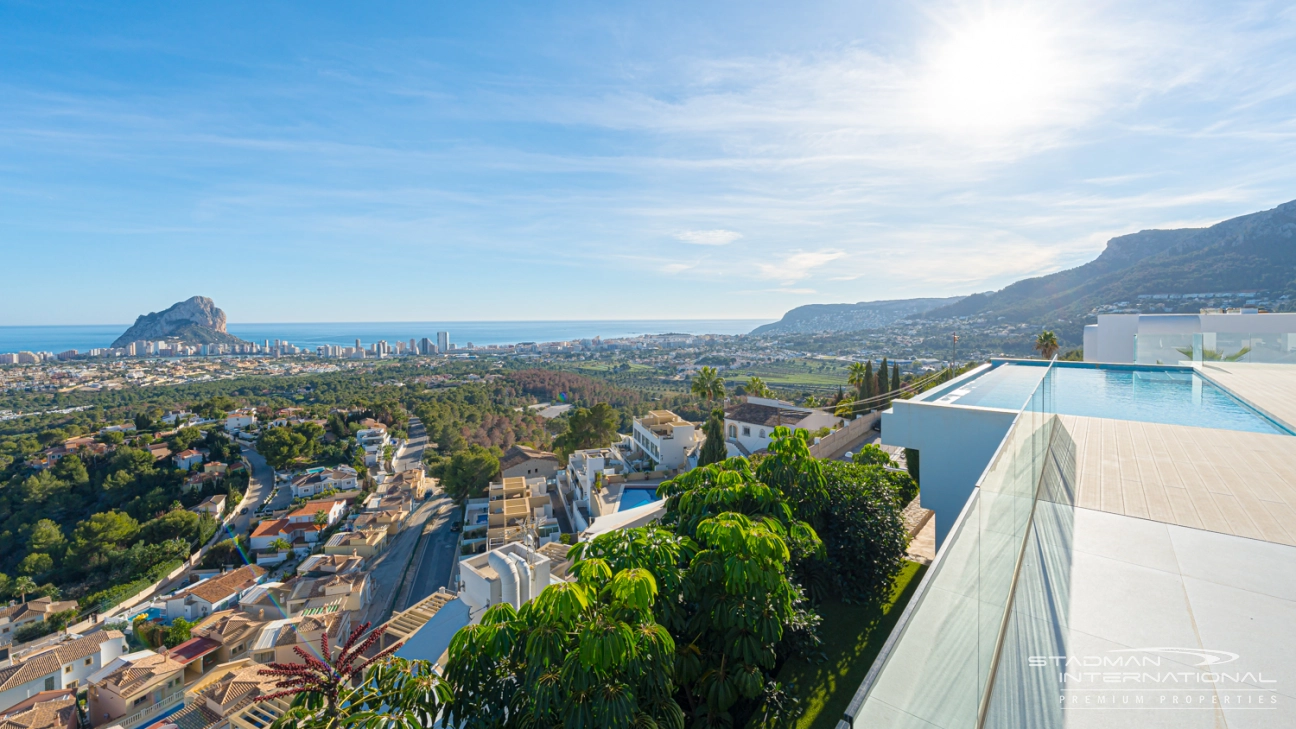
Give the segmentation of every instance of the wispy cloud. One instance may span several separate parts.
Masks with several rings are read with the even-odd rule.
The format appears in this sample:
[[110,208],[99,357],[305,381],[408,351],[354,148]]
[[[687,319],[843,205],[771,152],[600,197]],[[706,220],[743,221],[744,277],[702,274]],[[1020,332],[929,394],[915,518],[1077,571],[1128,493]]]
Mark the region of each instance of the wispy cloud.
[[845,252],[838,250],[821,250],[819,251],[798,251],[767,262],[757,262],[756,267],[759,277],[788,283],[792,283],[810,277],[814,270],[846,256]]
[[727,245],[744,237],[741,233],[735,231],[719,229],[711,230],[687,230],[674,233],[673,237],[681,241],[697,245],[714,246],[722,246]]

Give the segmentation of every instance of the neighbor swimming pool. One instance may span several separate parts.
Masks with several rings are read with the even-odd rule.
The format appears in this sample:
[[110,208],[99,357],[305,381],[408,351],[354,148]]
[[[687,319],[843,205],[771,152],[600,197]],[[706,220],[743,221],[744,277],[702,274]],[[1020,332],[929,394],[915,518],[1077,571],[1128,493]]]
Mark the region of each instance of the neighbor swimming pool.
[[656,487],[649,488],[635,487],[625,487],[618,507],[618,511],[623,511],[658,500],[656,493]]
[[[1101,367],[1058,363],[1051,369],[1048,411],[1061,414],[1289,435],[1287,430],[1191,370],[1147,367]],[[1017,410],[1025,406],[1049,370],[1045,366],[1002,363],[974,378],[937,391],[923,400],[941,404]]]

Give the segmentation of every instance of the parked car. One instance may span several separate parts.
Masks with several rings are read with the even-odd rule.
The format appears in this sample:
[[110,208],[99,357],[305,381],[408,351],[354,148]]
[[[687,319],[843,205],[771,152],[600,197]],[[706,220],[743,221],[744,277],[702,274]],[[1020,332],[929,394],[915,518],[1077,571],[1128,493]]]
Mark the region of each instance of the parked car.
[[461,524],[458,522],[456,522],[451,525],[451,532],[459,532],[461,529]]
[[248,514],[249,510],[248,507],[244,507],[239,511],[240,515],[244,515]]

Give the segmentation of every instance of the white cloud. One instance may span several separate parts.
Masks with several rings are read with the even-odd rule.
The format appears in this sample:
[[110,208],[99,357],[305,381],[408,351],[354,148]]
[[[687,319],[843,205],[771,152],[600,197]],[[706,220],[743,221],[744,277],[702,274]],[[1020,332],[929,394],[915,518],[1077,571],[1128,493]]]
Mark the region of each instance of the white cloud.
[[818,251],[798,251],[771,262],[756,262],[759,278],[779,281],[788,284],[808,278],[814,270],[844,257],[846,253],[840,250],[822,250]]
[[697,245],[716,246],[723,246],[742,238],[742,234],[737,232],[723,229],[715,229],[711,230],[688,230],[675,233],[673,237],[681,241]]

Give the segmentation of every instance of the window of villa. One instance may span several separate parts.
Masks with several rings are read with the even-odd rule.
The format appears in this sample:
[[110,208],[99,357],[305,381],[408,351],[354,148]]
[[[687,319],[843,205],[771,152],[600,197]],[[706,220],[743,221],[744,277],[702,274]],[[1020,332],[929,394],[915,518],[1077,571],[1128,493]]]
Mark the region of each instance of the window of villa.
[[84,665],[88,666],[92,664],[92,658],[86,658],[84,662]]
[[72,667],[70,664],[64,667],[64,673],[69,673],[72,671]]
[[737,437],[737,428],[733,425],[729,425],[729,433],[730,437]]
[[44,685],[44,690],[49,691],[54,690],[54,677],[50,676],[45,678]]
[[749,436],[751,435],[751,431],[750,427],[746,426],[745,425],[742,429],[743,436]]
[[766,432],[764,429],[760,429],[758,434],[760,438],[765,438],[766,436]]

